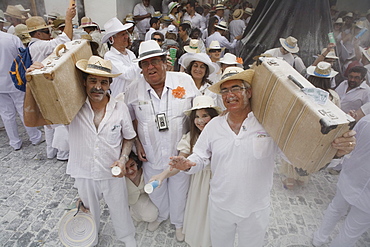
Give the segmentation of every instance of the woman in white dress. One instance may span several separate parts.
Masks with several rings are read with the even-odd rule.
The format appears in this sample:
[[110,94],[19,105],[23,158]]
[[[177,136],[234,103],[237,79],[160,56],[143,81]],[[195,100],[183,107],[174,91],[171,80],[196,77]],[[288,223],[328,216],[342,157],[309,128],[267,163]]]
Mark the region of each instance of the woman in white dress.
[[[210,235],[210,229],[208,217],[208,205],[209,185],[211,178],[211,173],[210,166],[207,166],[207,168],[195,174],[191,175],[190,185],[188,195],[185,211],[183,230],[185,237],[185,241],[192,247],[206,247],[211,246]],[[209,121],[220,113],[220,108],[215,105],[213,100],[210,96],[202,95],[194,98],[193,106],[190,110],[183,112],[190,117],[190,132],[184,135],[177,147],[180,156],[188,157],[192,153],[192,149],[201,132]],[[163,180],[178,173],[180,171],[174,168],[171,172],[170,168],[160,174],[152,177],[150,181],[158,180],[160,185]]]

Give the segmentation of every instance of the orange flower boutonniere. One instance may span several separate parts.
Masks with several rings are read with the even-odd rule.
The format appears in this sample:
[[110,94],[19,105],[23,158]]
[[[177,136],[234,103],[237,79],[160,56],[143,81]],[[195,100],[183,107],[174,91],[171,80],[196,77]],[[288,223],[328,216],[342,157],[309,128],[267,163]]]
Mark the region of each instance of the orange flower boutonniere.
[[237,57],[236,61],[240,64],[243,64],[243,59],[241,57]]
[[185,89],[182,87],[178,86],[177,88],[172,90],[172,94],[175,98],[179,98],[180,99],[184,97],[186,93]]

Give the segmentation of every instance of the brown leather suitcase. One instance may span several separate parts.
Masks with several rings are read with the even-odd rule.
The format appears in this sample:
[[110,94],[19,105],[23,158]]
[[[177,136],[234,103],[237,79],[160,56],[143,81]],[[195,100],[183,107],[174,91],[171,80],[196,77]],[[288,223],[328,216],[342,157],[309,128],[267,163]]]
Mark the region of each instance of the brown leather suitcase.
[[81,108],[86,99],[86,94],[81,73],[75,66],[76,62],[81,59],[87,59],[91,57],[92,53],[89,41],[85,40],[75,40],[61,45],[57,46],[54,52],[50,55],[42,62],[45,67],[41,69],[35,70],[27,76],[27,82],[45,120],[50,124],[69,124]]
[[328,99],[325,105],[318,104],[302,91],[301,88],[314,88],[314,86],[292,67],[286,62],[277,58],[260,58],[259,65],[255,67],[255,74],[252,83],[252,109],[256,117],[286,156],[292,164],[294,166],[310,173],[317,171],[331,161],[337,151],[331,147],[332,141],[353,127],[354,123],[354,119],[345,113]]

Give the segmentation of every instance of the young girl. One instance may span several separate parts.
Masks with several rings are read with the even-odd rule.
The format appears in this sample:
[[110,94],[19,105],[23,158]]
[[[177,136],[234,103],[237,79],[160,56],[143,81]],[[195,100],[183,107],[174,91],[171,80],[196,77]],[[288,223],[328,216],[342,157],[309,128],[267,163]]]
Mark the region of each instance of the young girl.
[[[211,177],[210,165],[207,168],[191,176],[185,212],[183,230],[183,234],[185,234],[185,240],[191,247],[199,246],[206,247],[211,246],[208,216],[208,205],[209,185]],[[203,95],[195,98],[193,104],[193,108],[183,113],[187,114],[190,118],[190,131],[184,135],[182,139],[178,144],[177,148],[180,156],[188,157],[192,152],[192,150],[201,132],[209,121],[220,113],[219,107],[215,106],[213,99],[209,96]],[[163,180],[178,173],[180,170],[174,169],[171,171],[168,169],[160,174],[152,177],[150,181],[159,180],[159,187]]]

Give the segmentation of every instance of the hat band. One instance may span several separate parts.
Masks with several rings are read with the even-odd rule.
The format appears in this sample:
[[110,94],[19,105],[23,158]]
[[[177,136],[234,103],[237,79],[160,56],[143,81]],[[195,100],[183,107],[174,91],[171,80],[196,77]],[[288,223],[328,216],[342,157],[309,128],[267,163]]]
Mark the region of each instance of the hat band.
[[225,79],[226,78],[240,73],[236,72],[231,72],[229,73],[228,73],[222,76],[221,80]]
[[91,22],[83,22],[85,23],[81,23],[81,25],[96,25]]
[[295,47],[296,46],[289,45],[286,41],[285,39],[284,44],[291,49],[294,49]]
[[329,74],[322,74],[315,71],[314,70],[314,74],[318,76],[326,77],[330,76],[330,72]]
[[109,73],[111,73],[111,69],[101,66],[93,64],[87,64],[87,68],[95,69],[103,71]]
[[198,47],[192,46],[189,45],[190,48],[193,49],[198,49]]
[[144,52],[139,55],[139,59],[140,58],[150,55],[158,53],[163,53],[162,50],[151,50],[153,51]]

